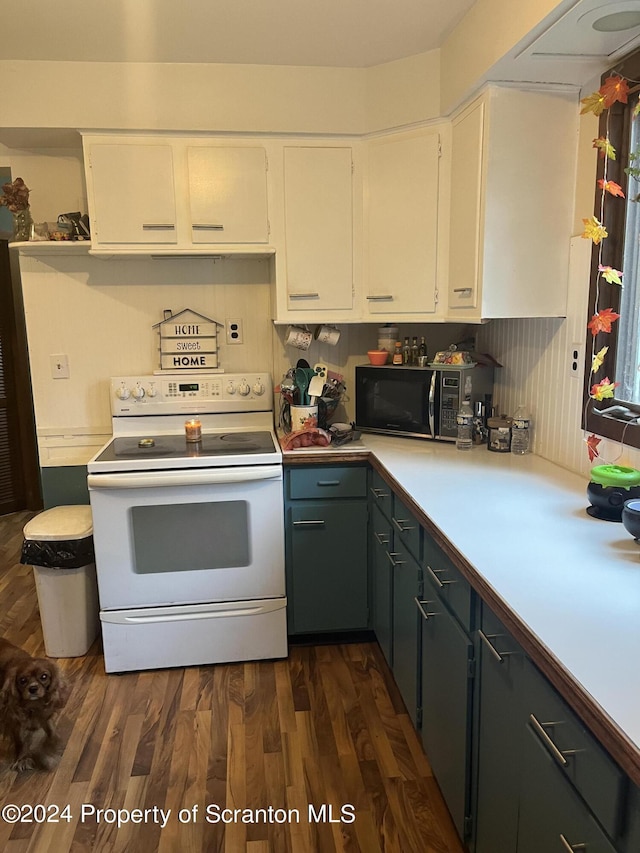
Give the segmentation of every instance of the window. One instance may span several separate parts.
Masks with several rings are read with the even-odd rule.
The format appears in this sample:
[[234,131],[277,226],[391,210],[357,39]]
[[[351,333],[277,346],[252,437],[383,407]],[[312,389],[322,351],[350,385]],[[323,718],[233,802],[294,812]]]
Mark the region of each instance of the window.
[[[640,425],[629,422],[640,416],[640,178],[627,173],[628,167],[640,168],[640,118],[633,115],[640,96],[640,50],[604,74],[602,83],[613,73],[623,76],[629,83],[631,90],[627,105],[617,102],[601,115],[599,136],[608,138],[616,153],[616,159],[607,161],[606,179],[618,183],[625,192],[625,199],[607,197],[602,208],[602,190],[596,186],[594,214],[607,229],[608,237],[598,246],[593,246],[589,306],[589,319],[596,309],[610,308],[621,316],[609,333],[596,335],[595,341],[587,331],[587,355],[583,428],[587,431],[640,448]],[[615,391],[615,397],[598,402],[590,398],[590,385],[596,381],[590,375],[591,355],[605,347],[609,347],[597,379],[607,376],[619,384]],[[603,283],[598,273],[599,264],[623,271],[623,288]],[[604,178],[604,159],[599,159],[597,179]]]

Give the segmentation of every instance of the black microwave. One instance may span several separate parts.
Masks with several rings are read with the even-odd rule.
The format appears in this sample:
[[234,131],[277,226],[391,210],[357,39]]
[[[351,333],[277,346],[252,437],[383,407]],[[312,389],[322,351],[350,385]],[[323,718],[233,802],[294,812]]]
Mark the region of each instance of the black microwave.
[[470,397],[472,404],[478,401],[484,402],[493,392],[493,367],[474,365],[455,367],[420,367],[357,365],[355,371],[356,430],[420,438],[454,441],[457,433],[456,414],[465,397]]

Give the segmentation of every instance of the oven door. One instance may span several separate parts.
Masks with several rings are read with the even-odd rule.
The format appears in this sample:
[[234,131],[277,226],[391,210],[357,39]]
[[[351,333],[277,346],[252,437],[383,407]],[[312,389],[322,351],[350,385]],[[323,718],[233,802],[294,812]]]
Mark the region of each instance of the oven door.
[[101,610],[164,605],[262,599],[285,596],[282,467],[275,465],[124,473],[89,474],[88,481],[93,517],[95,551]]

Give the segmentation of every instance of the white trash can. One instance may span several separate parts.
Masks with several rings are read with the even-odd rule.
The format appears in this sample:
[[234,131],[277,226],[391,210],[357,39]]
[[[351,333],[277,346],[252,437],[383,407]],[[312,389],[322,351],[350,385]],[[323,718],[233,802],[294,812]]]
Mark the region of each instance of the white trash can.
[[87,652],[99,633],[99,608],[95,565],[91,508],[87,505],[70,505],[56,507],[42,512],[25,525],[21,563],[33,566],[45,648],[47,656],[57,658],[82,656]]

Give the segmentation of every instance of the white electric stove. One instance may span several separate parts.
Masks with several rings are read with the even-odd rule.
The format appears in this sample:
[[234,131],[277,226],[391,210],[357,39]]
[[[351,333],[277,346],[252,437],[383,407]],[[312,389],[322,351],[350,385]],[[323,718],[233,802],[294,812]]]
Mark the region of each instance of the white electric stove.
[[[88,464],[88,483],[93,514],[95,548],[106,671],[110,672],[278,657],[287,655],[282,457],[273,429],[273,391],[269,374],[234,374],[115,377],[111,382],[113,437]],[[201,440],[187,441],[186,421],[199,421]]]

